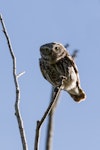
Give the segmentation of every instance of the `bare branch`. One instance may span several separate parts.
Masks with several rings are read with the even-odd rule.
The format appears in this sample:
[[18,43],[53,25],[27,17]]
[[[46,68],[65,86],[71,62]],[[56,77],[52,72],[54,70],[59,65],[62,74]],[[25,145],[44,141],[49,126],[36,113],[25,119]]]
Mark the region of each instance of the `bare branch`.
[[2,26],[3,32],[6,38],[10,54],[12,58],[13,66],[13,74],[15,86],[16,91],[16,95],[15,108],[15,113],[17,120],[19,128],[19,130],[21,138],[23,149],[24,150],[28,150],[28,146],[27,145],[25,133],[24,129],[23,122],[20,111],[19,107],[20,99],[20,90],[19,86],[18,79],[16,72],[16,58],[13,51],[9,36],[8,35],[4,22],[1,15],[0,16],[0,21]]
[[62,83],[60,86],[55,88],[54,93],[55,93],[53,99],[49,105],[46,111],[40,121],[37,121],[36,133],[35,137],[35,141],[34,150],[39,150],[39,143],[40,133],[40,129],[44,121],[48,115],[51,111],[52,109],[55,105],[58,99],[60,92],[62,88]]
[[[72,55],[71,55],[74,60],[77,56],[78,50],[77,49],[73,51]],[[65,48],[67,49],[70,45],[67,43],[66,45],[65,43]]]
[[46,142],[45,145],[46,143],[45,147],[46,145],[45,150],[52,150],[52,147],[53,135],[54,132],[53,131],[54,117],[54,112],[55,106],[51,111],[48,117],[48,121],[47,130]]
[[68,42],[65,46],[66,50],[69,46]]
[[77,56],[78,50],[74,50],[71,56],[72,56],[72,57],[74,60]]
[[[55,106],[54,106],[51,111],[48,117],[48,121],[47,130],[46,140],[45,144],[47,144],[45,146],[45,150],[51,150],[52,148],[52,144],[53,132],[53,128],[54,114]],[[51,96],[50,103],[53,99],[54,93],[54,87],[52,87]],[[56,105],[56,104],[55,103],[55,105]]]

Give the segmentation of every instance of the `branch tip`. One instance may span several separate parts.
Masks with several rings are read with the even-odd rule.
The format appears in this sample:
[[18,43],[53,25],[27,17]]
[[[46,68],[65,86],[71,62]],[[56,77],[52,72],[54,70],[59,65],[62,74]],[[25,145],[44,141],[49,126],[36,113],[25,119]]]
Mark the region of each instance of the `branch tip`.
[[2,20],[2,15],[0,13],[0,20]]
[[17,79],[18,78],[25,74],[25,71],[22,72],[17,75]]

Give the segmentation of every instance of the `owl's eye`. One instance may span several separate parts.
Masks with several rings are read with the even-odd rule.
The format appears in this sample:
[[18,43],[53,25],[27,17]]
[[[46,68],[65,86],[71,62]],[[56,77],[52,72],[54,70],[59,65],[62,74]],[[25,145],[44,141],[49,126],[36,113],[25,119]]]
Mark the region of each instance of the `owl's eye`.
[[55,47],[55,50],[58,50],[58,47]]
[[59,52],[59,47],[56,46],[55,49],[56,52]]

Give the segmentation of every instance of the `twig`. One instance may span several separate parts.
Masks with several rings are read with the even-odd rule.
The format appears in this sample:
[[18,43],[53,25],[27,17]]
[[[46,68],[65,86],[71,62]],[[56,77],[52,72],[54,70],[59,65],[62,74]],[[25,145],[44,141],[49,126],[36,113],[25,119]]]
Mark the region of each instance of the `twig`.
[[34,150],[39,150],[39,143],[40,133],[40,129],[44,121],[48,115],[51,111],[53,107],[54,107],[56,102],[57,102],[60,92],[62,88],[62,83],[59,87],[55,88],[55,94],[52,101],[51,102],[48,107],[46,111],[40,121],[37,121],[36,133],[35,137],[35,141]]
[[28,146],[27,145],[25,133],[24,129],[23,122],[20,111],[19,107],[20,99],[20,90],[18,81],[18,77],[16,73],[16,58],[14,53],[12,47],[9,36],[8,35],[5,25],[4,21],[3,20],[1,14],[0,16],[0,21],[2,26],[3,32],[6,38],[10,54],[11,54],[13,65],[13,74],[15,86],[16,91],[16,95],[15,108],[15,113],[17,120],[19,128],[19,130],[21,138],[23,149],[24,150],[28,150]]
[[74,60],[77,56],[78,50],[74,50],[71,56],[72,56],[72,57]]
[[66,49],[70,46],[67,42],[67,44],[65,46]]
[[17,78],[21,77],[24,73],[25,75],[25,71],[20,73],[17,75]]
[[[71,55],[74,60],[77,56],[78,50],[77,49],[73,51],[72,55]],[[70,45],[67,43],[66,45],[65,43],[65,48],[67,49]]]

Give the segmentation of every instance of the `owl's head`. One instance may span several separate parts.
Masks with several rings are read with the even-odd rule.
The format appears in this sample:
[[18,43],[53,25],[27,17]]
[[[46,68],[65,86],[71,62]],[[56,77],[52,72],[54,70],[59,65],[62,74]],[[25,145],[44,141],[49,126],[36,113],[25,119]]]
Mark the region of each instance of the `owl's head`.
[[67,53],[66,49],[62,44],[58,43],[47,43],[49,44],[42,45],[40,48],[40,53],[42,58],[47,61],[51,63],[55,63],[56,62],[65,56],[68,55],[68,51]]

